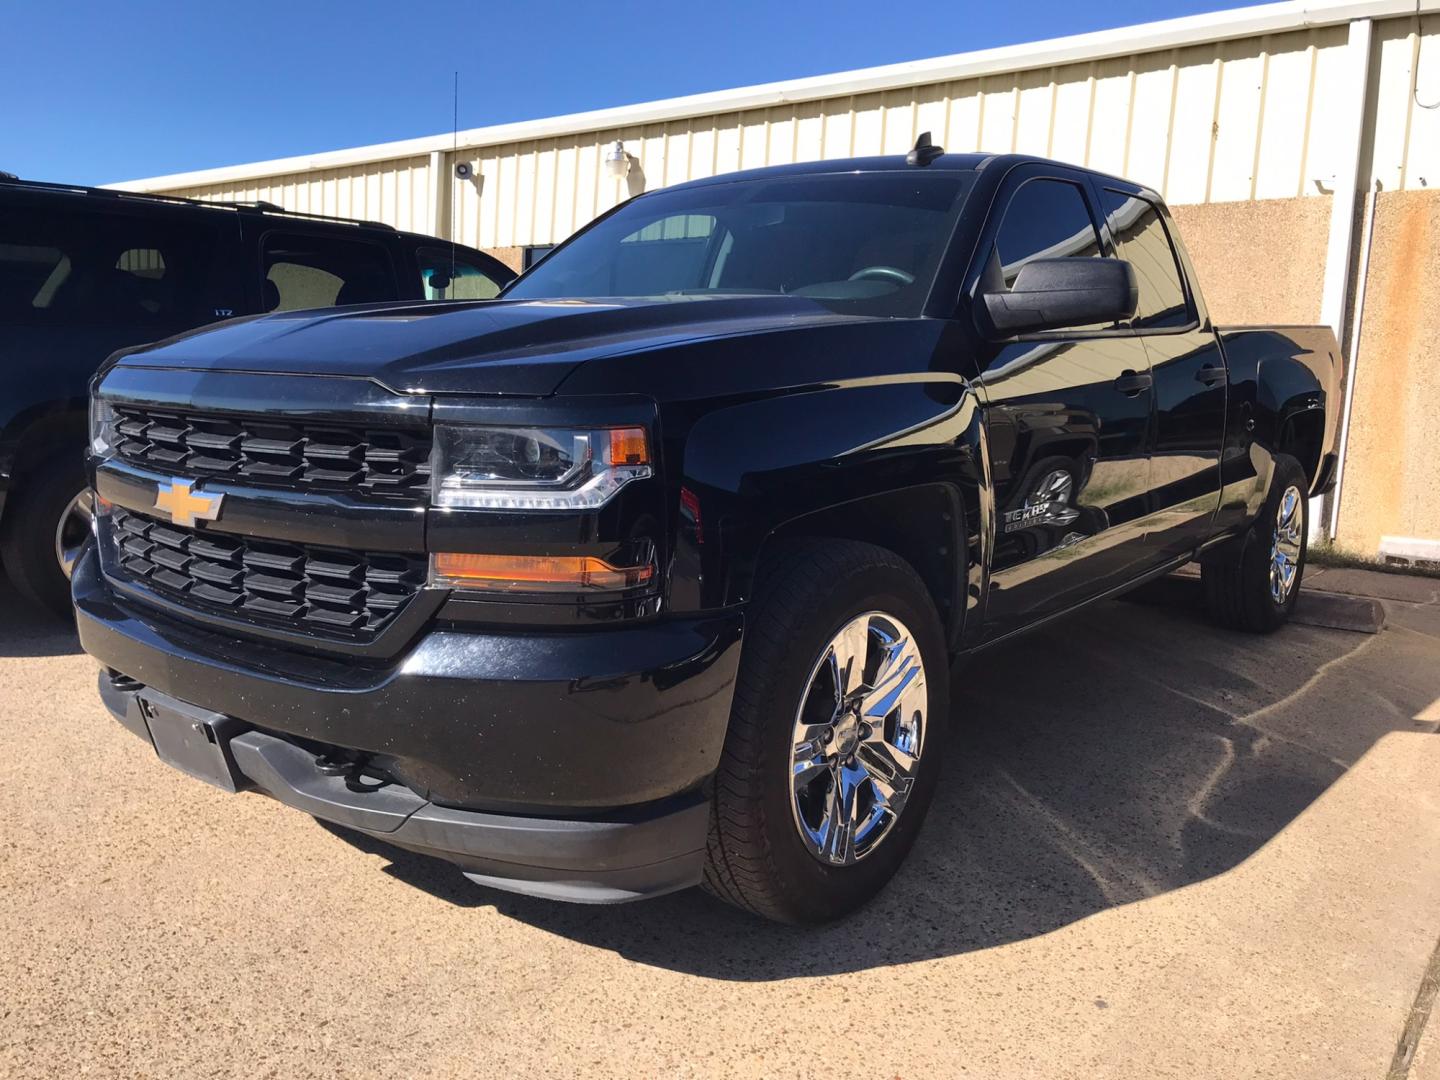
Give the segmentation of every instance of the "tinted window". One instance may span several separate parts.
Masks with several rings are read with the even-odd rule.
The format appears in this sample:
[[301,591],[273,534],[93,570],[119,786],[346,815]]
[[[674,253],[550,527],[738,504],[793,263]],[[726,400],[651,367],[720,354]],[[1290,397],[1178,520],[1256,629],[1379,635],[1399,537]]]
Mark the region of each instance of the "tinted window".
[[1109,227],[1122,257],[1132,264],[1139,291],[1137,311],[1131,325],[1139,328],[1154,328],[1189,325],[1191,318],[1175,253],[1157,208],[1147,200],[1106,189],[1102,194]]
[[616,262],[611,269],[614,281],[622,283],[626,295],[655,295],[671,291],[673,282],[692,282],[696,288],[703,287],[717,224],[715,216],[689,213],[670,215],[652,222],[622,238],[614,255]]
[[188,221],[166,215],[103,214],[89,211],[16,208],[0,210],[0,319],[13,325],[132,326],[162,331],[194,325],[216,317],[210,304],[221,233],[216,223],[193,214]]
[[261,311],[282,311],[393,300],[399,296],[388,255],[380,245],[359,240],[270,232],[263,238]]
[[[1100,239],[1089,212],[1085,196],[1077,184],[1053,179],[1035,179],[1025,182],[1011,197],[995,239],[995,244],[1006,286],[1012,286],[1024,265],[1032,260],[1071,257],[1083,258],[1102,257]],[[1101,329],[1111,327],[1114,323],[1102,323],[1073,329]]]
[[445,247],[421,247],[417,252],[422,286],[425,298],[431,300],[473,300],[494,298],[500,290],[502,284],[493,278],[487,271],[468,259],[456,249]]
[[1025,264],[1036,258],[1101,257],[1100,240],[1089,213],[1083,193],[1077,185],[1058,180],[1039,179],[1026,182],[1013,196],[1007,207],[996,241],[1006,285],[1011,286]]
[[797,295],[839,310],[892,315],[920,313],[954,224],[954,215],[972,177],[967,173],[924,175],[913,172],[846,174],[730,182],[655,193],[632,201],[553,252],[505,293],[515,298],[658,297],[681,300],[728,294]]

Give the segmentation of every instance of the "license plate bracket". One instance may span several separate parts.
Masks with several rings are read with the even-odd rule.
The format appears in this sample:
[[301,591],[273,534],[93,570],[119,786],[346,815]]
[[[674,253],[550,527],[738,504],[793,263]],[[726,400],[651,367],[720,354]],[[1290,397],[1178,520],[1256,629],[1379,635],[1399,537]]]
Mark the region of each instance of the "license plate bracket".
[[229,745],[231,738],[247,729],[247,725],[237,719],[198,708],[165,696],[141,693],[140,704],[157,755],[172,767],[229,792],[238,792],[248,786],[248,781],[235,764]]

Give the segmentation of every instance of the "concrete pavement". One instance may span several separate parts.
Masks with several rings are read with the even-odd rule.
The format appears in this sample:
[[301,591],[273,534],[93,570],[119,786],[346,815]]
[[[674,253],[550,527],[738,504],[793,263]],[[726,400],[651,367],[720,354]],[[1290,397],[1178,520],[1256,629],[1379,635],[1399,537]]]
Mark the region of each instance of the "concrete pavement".
[[[1328,569],[1306,583],[1318,590],[1383,597],[1388,621],[1378,635],[1296,624],[1264,640],[1218,630],[1200,619],[1184,581],[1139,602],[1106,603],[970,664],[957,707],[962,725],[941,794],[906,869],[874,905],[838,926],[814,932],[761,924],[694,892],[622,908],[575,908],[479,889],[444,865],[334,831],[257,796],[227,796],[167,769],[98,706],[91,662],[0,595],[0,910],[0,1067],[6,1076],[350,1076],[383,1072],[440,1076],[1041,1077],[1385,1077],[1440,933],[1440,581]],[[1440,1048],[1431,1023],[1410,1071],[1431,1078]]]

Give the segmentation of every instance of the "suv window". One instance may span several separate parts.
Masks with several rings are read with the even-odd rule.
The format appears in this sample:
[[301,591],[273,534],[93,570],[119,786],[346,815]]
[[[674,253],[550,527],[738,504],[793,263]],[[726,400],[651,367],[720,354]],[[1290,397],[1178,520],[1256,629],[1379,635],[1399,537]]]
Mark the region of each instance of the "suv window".
[[283,311],[394,300],[398,292],[389,256],[382,246],[368,241],[273,231],[265,235],[262,246],[262,295],[260,308],[264,312]]
[[[1068,257],[1088,258],[1102,256],[1100,238],[1090,214],[1083,190],[1078,184],[1051,178],[1036,178],[1024,182],[1011,196],[994,241],[1006,286],[1012,286],[1024,265],[1032,260]],[[1113,327],[1113,322],[1072,329],[1102,329]]]
[[184,222],[158,215],[135,215],[15,207],[0,211],[0,321],[13,325],[124,326],[175,328],[209,321],[215,314],[205,303],[217,264],[218,228],[213,223],[191,219]]
[[1175,252],[1157,208],[1146,199],[1106,189],[1102,196],[1110,230],[1122,257],[1132,264],[1138,287],[1138,306],[1131,324],[1137,328],[1162,328],[1188,325],[1192,320]]
[[424,298],[428,300],[471,300],[495,298],[502,286],[488,272],[456,250],[446,247],[422,247],[416,250]]

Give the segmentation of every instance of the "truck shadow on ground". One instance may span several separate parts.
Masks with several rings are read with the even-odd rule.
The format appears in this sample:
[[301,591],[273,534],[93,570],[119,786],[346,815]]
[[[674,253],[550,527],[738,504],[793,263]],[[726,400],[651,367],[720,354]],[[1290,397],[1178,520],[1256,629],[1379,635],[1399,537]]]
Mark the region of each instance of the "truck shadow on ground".
[[80,645],[73,628],[54,616],[36,609],[18,596],[4,577],[4,570],[0,567],[0,657],[41,657],[71,655],[81,652]]
[[955,706],[957,724],[944,777],[925,828],[901,873],[876,901],[849,919],[819,930],[772,925],[727,907],[698,890],[622,907],[578,907],[511,895],[471,885],[450,866],[335,830],[339,836],[390,859],[389,873],[455,904],[492,906],[508,917],[646,964],[712,978],[751,981],[822,975],[953,955],[1037,936],[1100,911],[1192,884],[1231,869],[1274,837],[1390,730],[1414,730],[1410,719],[1440,694],[1440,662],[1405,685],[1376,686],[1379,637],[1294,625],[1266,639],[1219,630],[1200,616],[1193,583],[1167,581],[1138,603],[1106,603],[976,659],[959,675]]

